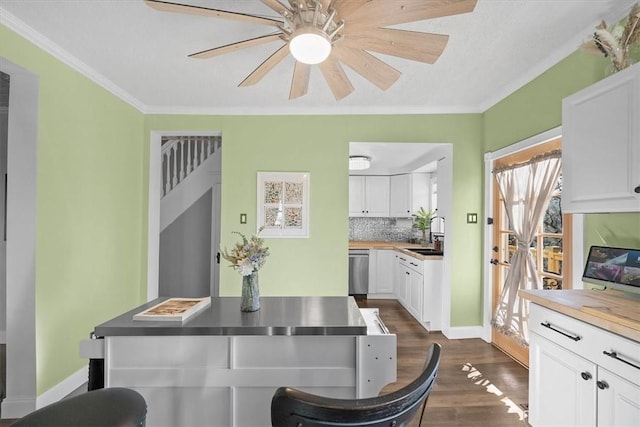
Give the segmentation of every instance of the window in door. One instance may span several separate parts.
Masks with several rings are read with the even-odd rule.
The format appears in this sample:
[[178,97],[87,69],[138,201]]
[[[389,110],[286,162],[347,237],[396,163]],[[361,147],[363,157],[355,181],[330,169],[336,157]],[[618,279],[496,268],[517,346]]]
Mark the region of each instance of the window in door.
[[[534,237],[529,247],[529,251],[535,263],[538,282],[543,289],[567,289],[572,287],[570,282],[571,274],[571,215],[561,213],[562,174],[556,182],[545,212],[536,228]],[[494,214],[493,243],[493,304],[492,308],[494,313],[500,302],[500,297],[517,246],[513,225],[509,223],[504,202],[497,187],[497,182],[494,177],[493,208]],[[543,153],[561,148],[561,140],[557,139],[495,160],[493,164],[494,168],[525,163]],[[521,345],[522,343],[510,336],[492,329],[492,343],[524,365],[528,367],[528,347]],[[536,282],[535,278],[531,278],[530,283]]]

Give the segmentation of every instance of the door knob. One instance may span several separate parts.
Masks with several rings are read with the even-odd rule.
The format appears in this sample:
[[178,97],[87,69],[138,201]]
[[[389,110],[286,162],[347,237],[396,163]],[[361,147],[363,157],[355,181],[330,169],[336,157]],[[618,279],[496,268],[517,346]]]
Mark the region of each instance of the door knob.
[[591,379],[592,377],[592,376],[588,371],[587,373],[586,371],[581,373],[581,377],[586,381]]
[[605,381],[597,381],[597,386],[600,390],[604,390],[610,387],[609,386]]
[[634,192],[638,194],[640,194],[640,185],[636,187],[635,186]]

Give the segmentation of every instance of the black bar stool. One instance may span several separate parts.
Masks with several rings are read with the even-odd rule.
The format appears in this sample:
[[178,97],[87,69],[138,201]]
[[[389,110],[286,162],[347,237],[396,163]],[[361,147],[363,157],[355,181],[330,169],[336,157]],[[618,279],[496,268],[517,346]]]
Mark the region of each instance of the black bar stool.
[[87,392],[73,397],[64,399],[39,409],[16,421],[11,427],[99,427],[144,427],[147,409],[146,401],[138,392],[125,388],[106,388]]

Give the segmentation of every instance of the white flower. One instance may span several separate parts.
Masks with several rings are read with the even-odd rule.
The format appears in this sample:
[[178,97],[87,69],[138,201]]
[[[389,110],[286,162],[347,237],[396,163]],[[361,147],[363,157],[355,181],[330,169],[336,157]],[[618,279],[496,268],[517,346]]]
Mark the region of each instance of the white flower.
[[245,258],[238,263],[237,267],[239,271],[242,276],[247,276],[251,274],[254,270],[254,268],[252,264],[248,258]]

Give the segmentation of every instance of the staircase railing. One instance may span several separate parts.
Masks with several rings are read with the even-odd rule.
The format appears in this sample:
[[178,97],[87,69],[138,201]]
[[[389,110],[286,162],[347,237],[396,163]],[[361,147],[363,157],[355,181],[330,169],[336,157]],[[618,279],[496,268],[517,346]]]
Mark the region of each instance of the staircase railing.
[[170,137],[163,137],[161,154],[162,164],[162,176],[161,197],[164,197],[211,156],[215,151],[220,149],[221,145],[221,136],[174,136]]

